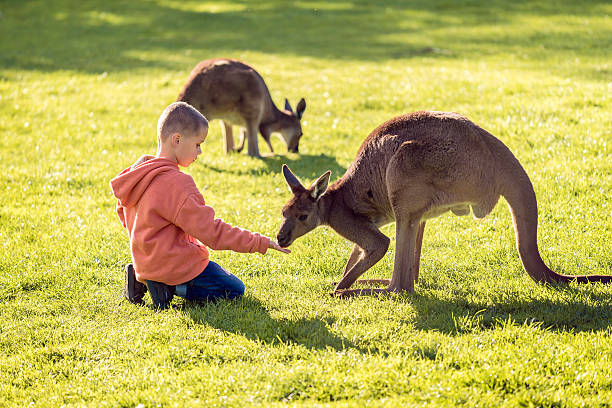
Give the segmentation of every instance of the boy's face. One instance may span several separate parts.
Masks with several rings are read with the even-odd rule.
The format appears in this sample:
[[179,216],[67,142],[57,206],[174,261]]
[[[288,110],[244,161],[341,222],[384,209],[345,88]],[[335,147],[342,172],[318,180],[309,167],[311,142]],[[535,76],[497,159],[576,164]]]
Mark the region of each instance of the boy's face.
[[175,155],[178,164],[183,167],[187,167],[195,161],[202,152],[201,145],[207,137],[208,129],[207,127],[201,127],[195,134],[188,136],[180,136],[176,142],[175,147]]

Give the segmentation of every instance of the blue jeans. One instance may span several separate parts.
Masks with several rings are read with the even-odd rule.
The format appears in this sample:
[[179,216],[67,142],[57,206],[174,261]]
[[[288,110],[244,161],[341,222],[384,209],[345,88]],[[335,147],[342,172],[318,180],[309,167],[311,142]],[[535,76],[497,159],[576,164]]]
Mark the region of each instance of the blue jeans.
[[234,275],[230,273],[213,261],[209,261],[209,263],[202,273],[193,279],[185,283],[176,286],[176,295],[184,298],[188,300],[215,300],[221,298],[232,299],[243,295],[245,290],[245,286],[243,282]]

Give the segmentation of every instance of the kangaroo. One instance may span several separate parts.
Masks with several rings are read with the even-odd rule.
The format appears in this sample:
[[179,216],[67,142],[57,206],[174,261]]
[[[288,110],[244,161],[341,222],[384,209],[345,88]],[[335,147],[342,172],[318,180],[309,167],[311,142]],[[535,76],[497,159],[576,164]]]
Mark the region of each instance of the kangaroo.
[[[612,276],[594,275],[573,276],[558,274],[547,267],[539,254],[537,242],[537,206],[535,193],[529,178],[520,163],[506,146],[498,139],[460,114],[440,112],[418,112],[394,118],[377,127],[364,141],[355,159],[342,177],[328,187],[330,170],[319,177],[309,188],[305,188],[286,165],[281,169],[294,197],[282,208],[283,221],[277,236],[278,243],[285,248],[295,240],[320,225],[328,225],[340,235],[355,244],[349,257],[342,278],[336,286],[334,293],[339,296],[393,292],[413,292],[418,279],[421,248],[426,220],[450,211],[457,215],[468,215],[471,209],[476,218],[483,218],[492,211],[501,195],[506,199],[512,216],[519,255],[525,270],[535,282],[612,282]],[[381,225],[396,221],[396,247],[393,272],[390,280],[363,280],[364,283],[387,284],[387,288],[349,289],[356,279],[380,260],[387,251],[390,241],[379,229]]]
[[[273,154],[274,151],[269,138],[274,131],[280,133],[290,152],[298,152],[302,130],[300,121],[306,107],[304,97],[300,100],[294,112],[286,98],[285,107],[281,112],[274,104],[264,80],[253,68],[241,61],[229,59],[210,59],[199,62],[192,71],[177,100],[186,102],[198,109],[208,120],[221,119],[225,142],[225,151],[228,153],[236,150],[240,152],[244,147],[245,135],[248,140],[248,155],[260,157],[257,135],[259,131]],[[240,146],[235,149],[231,124],[242,126]]]

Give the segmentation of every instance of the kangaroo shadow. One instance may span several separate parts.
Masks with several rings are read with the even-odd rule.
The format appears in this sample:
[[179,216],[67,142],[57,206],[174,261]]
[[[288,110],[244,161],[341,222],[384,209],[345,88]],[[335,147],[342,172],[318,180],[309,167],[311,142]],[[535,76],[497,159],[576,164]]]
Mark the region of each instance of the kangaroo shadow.
[[283,164],[287,164],[297,176],[304,180],[311,180],[317,178],[327,170],[331,170],[333,175],[340,176],[344,174],[347,168],[341,165],[337,162],[336,158],[325,154],[316,155],[308,154],[292,155],[274,154],[276,155],[265,156],[261,158],[262,166],[248,168],[230,165],[223,167],[212,164],[204,163],[204,168],[220,173],[227,173],[237,175],[254,175],[258,176],[266,174],[276,173],[280,173]]
[[585,292],[575,288],[553,286],[549,287],[560,294],[553,299],[519,299],[515,297],[492,305],[483,301],[468,301],[465,296],[458,295],[450,299],[441,299],[430,294],[412,294],[412,303],[417,312],[417,320],[413,322],[418,330],[435,330],[449,334],[457,334],[484,329],[490,329],[508,322],[519,324],[533,324],[540,325],[548,330],[557,331],[589,332],[606,330],[612,323],[612,295],[599,293],[595,294]]
[[285,344],[298,344],[310,349],[321,349],[332,348],[337,351],[358,347],[348,340],[331,332],[328,327],[334,322],[334,318],[301,318],[293,320],[283,318],[277,319],[273,318],[257,298],[248,295],[239,299],[231,300],[222,300],[215,302],[185,302],[182,307],[185,313],[197,324],[205,324],[224,331],[241,335],[251,340],[263,342],[270,345]]

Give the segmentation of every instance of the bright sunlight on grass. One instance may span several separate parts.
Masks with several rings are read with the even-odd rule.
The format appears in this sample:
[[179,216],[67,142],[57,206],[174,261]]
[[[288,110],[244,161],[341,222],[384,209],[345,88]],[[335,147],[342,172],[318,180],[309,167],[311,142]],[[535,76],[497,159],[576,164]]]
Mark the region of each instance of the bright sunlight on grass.
[[[280,208],[291,197],[280,171],[286,162],[305,183],[331,169],[333,181],[344,173],[368,132],[392,116],[423,109],[461,112],[509,145],[533,181],[539,204],[539,243],[542,257],[552,269],[565,274],[612,274],[612,3],[605,1],[398,1],[204,1],[161,0],[141,1],[0,1],[0,245],[0,406],[73,407],[319,406],[612,407],[612,287],[599,284],[552,287],[535,284],[524,271],[517,254],[510,216],[504,201],[484,221],[445,215],[428,223],[425,234],[420,277],[415,294],[345,299],[330,298],[331,283],[339,279],[352,245],[327,228],[320,228],[292,244],[292,254],[243,255],[217,250],[212,258],[240,277],[248,287],[244,299],[194,305],[177,299],[166,313],[135,305],[122,300],[123,267],[129,260],[128,240],[116,216],[108,181],[144,153],[154,153],[156,120],[165,106],[174,101],[193,66],[202,59],[228,56],[249,62],[264,76],[276,105],[306,97],[300,154],[288,154],[280,139],[272,140],[278,155],[255,160],[244,154],[224,155],[220,124],[214,121],[201,158],[187,170],[221,219],[274,237],[281,221]],[[392,272],[393,248],[364,278],[387,278]],[[394,227],[383,227],[394,247]]]

